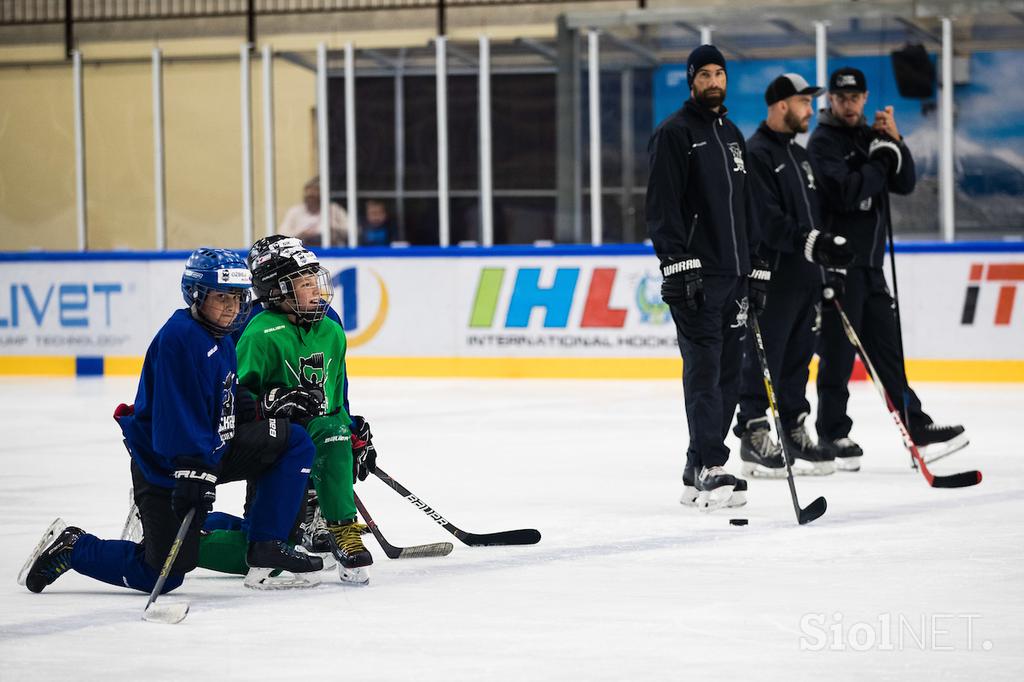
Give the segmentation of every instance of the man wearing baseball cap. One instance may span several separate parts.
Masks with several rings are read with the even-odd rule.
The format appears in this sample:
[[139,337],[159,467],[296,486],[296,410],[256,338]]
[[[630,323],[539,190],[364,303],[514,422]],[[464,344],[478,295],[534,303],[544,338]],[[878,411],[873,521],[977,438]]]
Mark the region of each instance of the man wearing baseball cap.
[[787,475],[782,455],[790,456],[795,474],[831,474],[834,470],[833,456],[817,447],[808,434],[804,423],[810,409],[806,396],[809,364],[814,352],[816,338],[813,330],[822,284],[821,266],[841,267],[850,263],[853,254],[844,238],[830,234],[822,228],[820,185],[807,151],[796,142],[796,134],[806,132],[813,112],[813,98],[823,93],[825,89],[811,85],[799,74],[787,73],[775,78],[766,89],[767,118],[747,142],[752,185],[760,220],[760,253],[773,267],[765,311],[759,318],[767,360],[777,396],[785,451],[770,439],[768,405],[760,363],[751,337],[746,343],[736,433],[740,438],[744,474],[777,479]]
[[[892,105],[876,112],[870,126],[863,114],[869,91],[863,72],[847,66],[834,71],[829,78],[829,107],[819,113],[818,123],[807,148],[819,171],[825,201],[824,228],[848,239],[856,257],[848,269],[832,269],[827,275],[826,289],[834,292],[860,338],[888,395],[906,416],[911,437],[927,457],[940,456],[966,444],[963,426],[939,426],[925,413],[915,392],[906,385],[894,308],[882,269],[887,235],[891,229],[888,193],[910,194],[916,181],[914,161],[897,128]],[[847,415],[848,385],[856,352],[846,337],[837,309],[826,300],[823,306],[817,384],[819,401],[816,426],[820,445],[834,453],[838,470],[858,471],[863,450],[849,436],[853,420]]]
[[726,118],[725,100],[727,85],[726,62],[718,48],[704,44],[691,52],[686,66],[690,97],[681,108],[660,124],[649,142],[650,170],[645,207],[648,230],[661,266],[663,300],[669,305],[677,330],[677,337],[683,361],[683,388],[689,433],[682,503],[706,511],[745,503],[746,482],[724,470],[730,452],[724,442],[736,407],[748,302],[748,275],[754,306],[762,306],[770,272],[751,258],[756,229],[749,188],[745,142],[738,128]]

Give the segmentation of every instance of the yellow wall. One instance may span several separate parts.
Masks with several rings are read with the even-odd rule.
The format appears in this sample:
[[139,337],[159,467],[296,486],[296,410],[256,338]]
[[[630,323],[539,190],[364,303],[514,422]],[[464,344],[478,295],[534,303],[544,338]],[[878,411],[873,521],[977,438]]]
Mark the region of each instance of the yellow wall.
[[53,249],[77,248],[75,217],[73,105],[70,69],[56,68],[0,69],[0,250]]
[[[164,123],[167,248],[190,249],[200,245],[244,247],[242,212],[241,109],[237,41],[221,43],[178,41],[163,48],[166,55],[225,53],[230,59],[181,62],[167,61],[164,66]],[[0,250],[76,249],[74,146],[71,68],[69,64],[0,69]],[[117,46],[109,44],[82,47],[86,64],[83,73],[85,123],[88,249],[155,249],[152,83],[150,63],[89,65],[90,57],[148,57],[152,45]],[[276,185],[276,225],[288,207],[301,200],[302,184],[315,172],[313,110],[315,103],[315,77],[312,72],[277,59],[274,70]],[[265,235],[262,122],[262,67],[256,55],[252,58],[253,202],[255,237]],[[13,58],[0,49],[0,63]]]

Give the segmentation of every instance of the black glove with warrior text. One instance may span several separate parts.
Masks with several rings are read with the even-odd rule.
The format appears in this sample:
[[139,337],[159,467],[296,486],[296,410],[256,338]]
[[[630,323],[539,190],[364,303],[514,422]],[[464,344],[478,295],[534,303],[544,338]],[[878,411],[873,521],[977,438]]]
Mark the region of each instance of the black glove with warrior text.
[[847,270],[843,268],[826,268],[824,272],[825,276],[822,293],[823,305],[830,307],[834,307],[834,302],[845,294],[845,279],[847,274]]
[[323,390],[318,387],[302,387],[286,388],[271,388],[263,398],[261,403],[263,414],[268,417],[277,417],[303,424],[322,413],[325,396]]
[[769,263],[765,259],[752,255],[751,260],[752,271],[748,276],[748,298],[755,313],[759,316],[764,312],[767,301],[768,289],[772,273]]
[[369,474],[375,471],[377,454],[372,441],[372,434],[368,423],[362,416],[354,415],[352,419],[351,430],[351,441],[353,453],[353,482],[365,480]]
[[807,261],[830,268],[834,267],[844,267],[852,263],[854,257],[854,253],[845,237],[814,229],[804,235],[803,240],[803,253]]
[[172,511],[180,520],[184,519],[190,509],[195,509],[195,515],[192,524],[201,528],[208,513],[212,511],[215,500],[217,476],[207,463],[198,458],[180,457],[175,460],[176,469],[173,474],[175,484],[171,498]]
[[661,294],[663,302],[696,312],[703,306],[704,297],[701,261],[695,257],[684,256],[680,258],[669,257],[664,260],[661,269],[663,280],[661,287]]

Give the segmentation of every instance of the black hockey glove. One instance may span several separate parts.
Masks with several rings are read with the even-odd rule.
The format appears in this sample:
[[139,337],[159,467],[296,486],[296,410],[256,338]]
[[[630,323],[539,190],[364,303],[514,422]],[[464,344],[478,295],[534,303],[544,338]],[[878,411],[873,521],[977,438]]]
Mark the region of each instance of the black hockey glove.
[[239,424],[246,424],[258,420],[260,411],[260,403],[256,396],[244,386],[240,385],[236,387],[235,400],[235,412],[236,418]]
[[751,257],[752,272],[748,275],[748,298],[755,313],[759,316],[764,312],[767,301],[768,289],[772,274],[769,263],[761,257]]
[[683,257],[682,259],[666,258],[661,267],[663,279],[661,290],[662,299],[666,303],[687,309],[691,311],[697,311],[703,306],[704,296],[701,263],[699,259],[694,257]]
[[176,469],[173,475],[175,483],[171,498],[172,510],[179,520],[183,520],[190,509],[195,509],[194,525],[201,528],[208,513],[212,511],[216,495],[217,475],[206,462],[198,458],[180,457],[175,460]]
[[323,413],[324,391],[318,387],[307,387],[284,388],[272,388],[263,398],[261,404],[264,416],[283,418],[302,424]]
[[353,482],[365,480],[369,474],[375,471],[377,454],[372,441],[372,435],[368,422],[361,416],[356,415],[352,417],[351,432],[351,441],[353,452]]
[[868,151],[869,157],[873,160],[880,159],[884,162],[888,169],[888,176],[891,177],[899,174],[902,166],[902,153],[899,144],[887,137],[879,137],[874,139],[870,142]]
[[804,236],[803,253],[807,261],[827,267],[844,267],[850,264],[854,258],[854,254],[846,238],[817,230],[812,230]]
[[835,300],[841,299],[845,292],[845,280],[847,272],[844,268],[825,268],[825,279],[822,292],[823,305],[830,307],[834,307]]

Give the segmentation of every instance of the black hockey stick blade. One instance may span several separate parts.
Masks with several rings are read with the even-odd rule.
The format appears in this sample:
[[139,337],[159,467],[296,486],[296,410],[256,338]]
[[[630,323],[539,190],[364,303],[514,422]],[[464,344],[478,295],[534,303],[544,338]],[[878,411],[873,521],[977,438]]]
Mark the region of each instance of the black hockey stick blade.
[[150,596],[143,613],[144,621],[168,624],[175,624],[181,622],[186,616],[189,610],[189,602],[168,602],[155,603],[177,557],[184,539],[195,515],[194,507],[187,513],[180,526]]
[[520,529],[481,534],[465,532],[447,520],[438,512],[428,505],[423,500],[412,493],[403,485],[385,472],[379,466],[372,472],[390,488],[423,512],[438,524],[465,544],[469,546],[489,546],[522,545],[536,544],[541,540],[541,533],[535,529]]
[[824,515],[827,509],[827,500],[823,497],[819,497],[806,507],[800,510],[798,517],[798,524],[803,525],[809,523]]
[[369,514],[359,497],[355,496],[356,506],[373,535],[389,559],[417,558],[446,556],[453,551],[454,546],[451,542],[435,543],[405,547],[400,547],[393,545],[385,539],[376,523]]
[[949,475],[939,476],[933,476],[931,482],[931,486],[937,488],[960,488],[973,486],[979,484],[982,480],[982,472],[975,470],[973,471],[967,471]]
[[535,529],[520,529],[484,534],[479,534],[462,532],[454,533],[461,541],[470,546],[492,546],[525,545],[537,544],[541,539],[541,533]]

